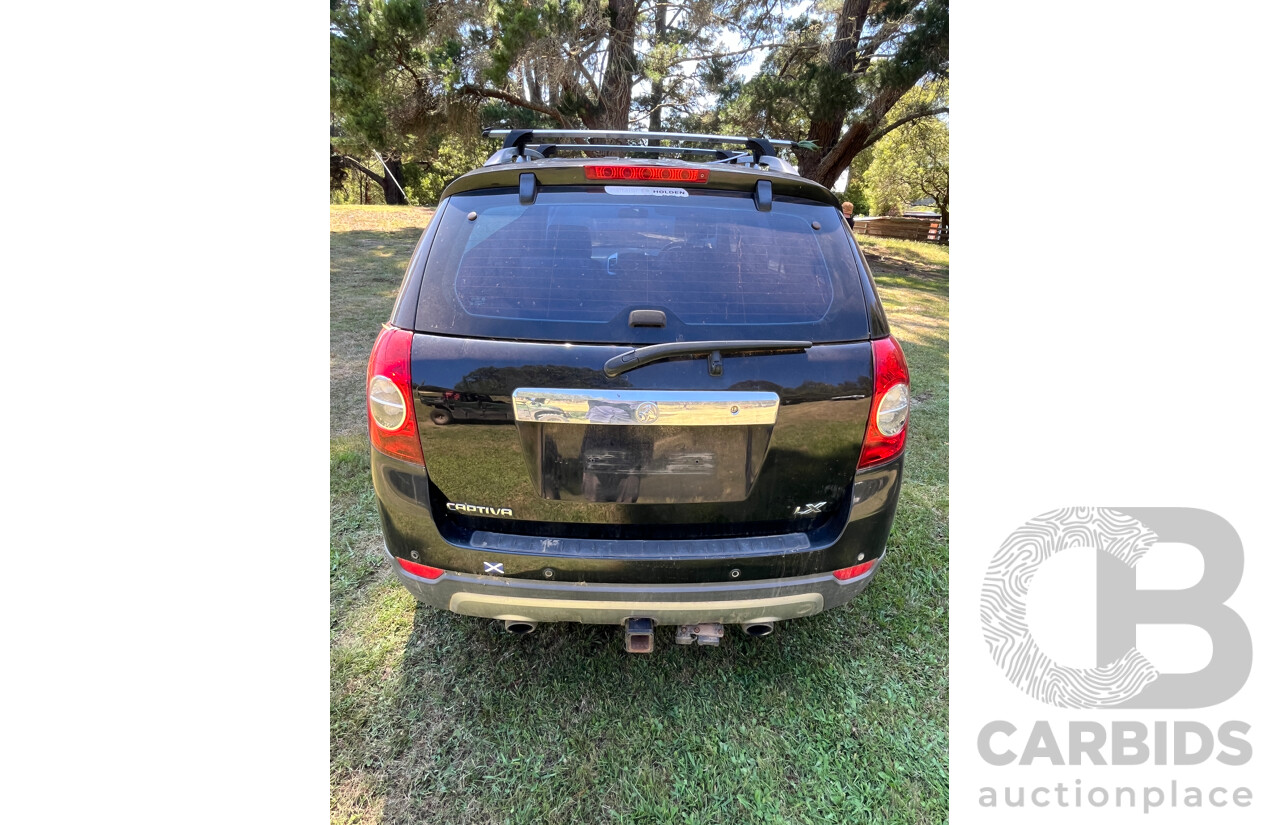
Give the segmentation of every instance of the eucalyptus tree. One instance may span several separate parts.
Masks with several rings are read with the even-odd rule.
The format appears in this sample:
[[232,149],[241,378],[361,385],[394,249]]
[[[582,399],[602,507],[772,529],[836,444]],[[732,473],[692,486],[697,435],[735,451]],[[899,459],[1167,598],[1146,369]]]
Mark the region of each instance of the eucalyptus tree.
[[719,118],[745,131],[810,142],[817,148],[796,150],[800,174],[831,187],[856,156],[902,124],[946,111],[945,105],[920,105],[889,118],[890,111],[919,83],[948,75],[948,0],[818,0],[787,24],[781,44],[771,50],[759,73],[739,85],[727,85],[720,98]]
[[[352,168],[380,183],[389,203],[399,202],[405,162],[425,165],[474,156],[479,125],[620,129],[642,124],[654,129],[699,125],[808,141],[797,151],[800,173],[831,186],[856,155],[902,122],[927,114],[925,109],[894,122],[886,114],[920,80],[947,74],[947,0],[815,0],[807,6],[776,0],[501,0],[331,0],[331,103],[335,133],[332,163],[339,173]],[[360,159],[380,155],[391,173]],[[757,75],[745,78],[747,64],[763,66]]]
[[331,167],[356,170],[381,185],[387,204],[404,203],[405,159],[414,156],[430,156],[450,134],[456,134],[469,113],[466,107],[450,106],[452,89],[459,81],[467,47],[463,37],[472,20],[481,19],[487,3],[474,0],[331,0],[330,51],[331,109]]
[[[917,199],[932,198],[940,213],[942,227],[949,226],[949,136],[947,124],[936,115],[911,120],[881,139],[872,149],[872,161],[862,179],[873,198],[875,210],[882,214]],[[946,100],[945,83],[916,88],[909,93],[890,114],[891,120],[922,105]]]
[[780,44],[775,35],[783,23],[783,0],[763,3],[737,0],[535,0],[528,3],[495,3],[486,36],[492,47],[485,55],[476,55],[474,79],[458,87],[462,94],[499,101],[539,114],[565,128],[626,129],[634,122],[659,131],[666,117],[677,117],[705,107],[707,66],[734,67],[745,63],[751,54]]

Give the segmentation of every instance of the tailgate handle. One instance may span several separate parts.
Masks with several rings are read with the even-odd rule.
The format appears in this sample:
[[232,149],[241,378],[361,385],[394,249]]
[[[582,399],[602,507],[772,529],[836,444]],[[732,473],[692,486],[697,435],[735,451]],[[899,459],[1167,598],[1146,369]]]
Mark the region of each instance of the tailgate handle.
[[665,327],[666,323],[666,319],[665,312],[660,310],[644,309],[631,311],[629,317],[629,326],[634,327]]

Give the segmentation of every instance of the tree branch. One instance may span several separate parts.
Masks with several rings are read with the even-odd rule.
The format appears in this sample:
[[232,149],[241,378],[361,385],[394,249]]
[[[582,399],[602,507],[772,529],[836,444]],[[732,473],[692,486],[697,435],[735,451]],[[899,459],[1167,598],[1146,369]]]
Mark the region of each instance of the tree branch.
[[[781,43],[769,43],[752,46],[734,51],[695,55],[671,61],[667,66],[674,66],[683,63],[716,58],[722,58],[735,56],[766,48],[778,48],[787,45],[786,41]],[[649,54],[639,55],[644,58],[648,58]]]
[[372,179],[380,186],[385,187],[386,181],[385,177],[376,173],[353,158],[347,155],[339,154],[340,159],[343,165],[356,169]]
[[557,119],[564,128],[569,129],[573,128],[573,124],[559,111],[547,106],[527,100],[517,95],[499,90],[480,87],[472,84],[466,84],[459,89],[461,93],[483,98],[498,99],[516,106],[545,114]]
[[916,113],[899,119],[883,127],[870,135],[867,139],[867,145],[870,145],[898,127],[915,120],[930,116],[946,113],[949,111],[948,107],[941,107]]
[[590,86],[592,94],[594,95],[594,100],[599,101],[600,97],[600,92],[599,88],[591,74],[586,68],[580,55],[575,52],[570,52],[571,55],[580,71]]

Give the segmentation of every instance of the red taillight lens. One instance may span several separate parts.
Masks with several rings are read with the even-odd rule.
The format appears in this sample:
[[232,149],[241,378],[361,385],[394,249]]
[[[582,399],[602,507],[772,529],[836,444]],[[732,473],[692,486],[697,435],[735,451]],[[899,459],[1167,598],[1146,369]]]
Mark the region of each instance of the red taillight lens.
[[403,569],[412,574],[420,577],[433,580],[438,578],[443,575],[445,571],[441,569],[399,558],[397,560]]
[[374,448],[385,454],[418,464],[424,464],[412,403],[410,384],[410,367],[413,332],[384,326],[375,343],[370,358],[367,374],[367,410],[371,443]]
[[679,183],[704,183],[708,181],[708,170],[698,169],[658,166],[616,165],[585,165],[585,172],[587,180],[660,182]]
[[858,469],[881,463],[899,455],[905,447],[909,401],[909,377],[905,357],[899,343],[892,336],[872,341],[875,374],[874,391]]
[[873,560],[850,567],[834,571],[833,575],[837,580],[844,581],[859,577],[871,571],[880,559],[873,559]]

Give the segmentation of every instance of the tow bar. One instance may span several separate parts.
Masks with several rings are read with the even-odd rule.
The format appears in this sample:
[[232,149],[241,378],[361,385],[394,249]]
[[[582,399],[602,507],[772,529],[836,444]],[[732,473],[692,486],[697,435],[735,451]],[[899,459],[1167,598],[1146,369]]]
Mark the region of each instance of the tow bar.
[[682,645],[690,645],[696,640],[698,645],[718,646],[724,634],[724,629],[722,623],[701,623],[696,625],[683,625],[679,627],[675,639],[676,643]]
[[654,649],[654,623],[652,619],[646,618],[628,618],[624,625],[625,650],[630,653],[651,653]]

